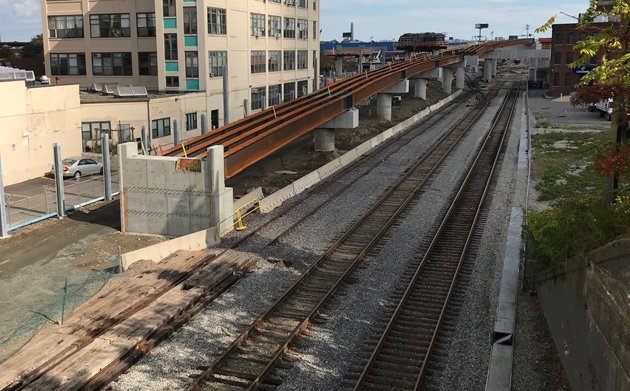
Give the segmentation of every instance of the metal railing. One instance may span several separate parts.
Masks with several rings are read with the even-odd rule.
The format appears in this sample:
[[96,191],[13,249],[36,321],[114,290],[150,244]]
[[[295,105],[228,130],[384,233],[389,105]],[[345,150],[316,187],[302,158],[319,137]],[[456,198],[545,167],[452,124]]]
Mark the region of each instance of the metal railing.
[[[254,213],[260,209],[259,200],[255,199],[245,204],[237,209],[230,215],[225,218],[219,222],[217,229],[220,236],[225,233],[229,231],[233,228],[238,231],[246,230],[244,229],[248,228],[243,224],[243,220],[248,216]],[[224,223],[225,223],[231,220],[233,222],[229,225],[223,227]]]

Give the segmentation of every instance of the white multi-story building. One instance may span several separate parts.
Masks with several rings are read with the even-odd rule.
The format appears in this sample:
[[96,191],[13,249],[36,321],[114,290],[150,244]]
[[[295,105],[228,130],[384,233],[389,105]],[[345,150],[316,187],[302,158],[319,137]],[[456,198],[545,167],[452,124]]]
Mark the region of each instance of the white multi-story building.
[[[227,66],[230,117],[232,121],[244,115],[309,93],[318,88],[319,60],[319,0],[42,0],[44,43],[46,74],[63,84],[78,84],[82,87],[89,87],[93,84],[112,84],[143,86],[160,93],[206,93],[206,112],[213,127],[223,124],[223,65]],[[163,137],[159,129],[153,129],[154,136]]]

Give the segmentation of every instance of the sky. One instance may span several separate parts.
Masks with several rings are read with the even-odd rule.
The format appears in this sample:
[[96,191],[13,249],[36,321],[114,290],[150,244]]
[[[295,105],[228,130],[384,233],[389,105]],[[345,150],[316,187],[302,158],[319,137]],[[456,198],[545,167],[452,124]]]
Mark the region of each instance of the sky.
[[[572,23],[573,19],[561,15],[560,11],[574,16],[585,10],[588,5],[588,0],[466,0],[449,0],[428,2],[420,0],[319,0],[321,11],[322,40],[341,39],[342,32],[349,31],[351,21],[355,26],[355,38],[361,40],[373,40],[395,39],[407,32],[444,32],[450,37],[468,39],[477,34],[474,28],[475,23],[487,23],[491,26],[482,33],[490,38],[525,34],[527,23],[534,28],[545,23],[550,16],[559,15],[558,23]],[[41,32],[40,0],[0,0],[0,36],[3,41],[24,41]]]

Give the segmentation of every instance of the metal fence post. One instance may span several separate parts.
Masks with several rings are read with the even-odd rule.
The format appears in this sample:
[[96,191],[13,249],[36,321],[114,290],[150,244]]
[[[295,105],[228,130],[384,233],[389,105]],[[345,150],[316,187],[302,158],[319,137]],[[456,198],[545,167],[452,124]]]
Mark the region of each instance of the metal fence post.
[[229,97],[229,81],[228,68],[225,64],[222,69],[223,77],[223,92],[224,126],[230,123]]
[[2,160],[0,154],[0,238],[7,238],[8,236],[7,213],[10,213],[10,210],[7,210],[5,202],[4,188],[3,179]]
[[207,133],[208,130],[207,125],[207,118],[205,113],[202,113],[201,116],[201,133],[202,135]]
[[173,132],[174,146],[176,146],[176,147],[180,145],[180,140],[179,121],[176,119],[174,119],[173,122]]
[[57,210],[57,214],[59,218],[63,218],[65,215],[65,202],[64,191],[63,172],[63,168],[61,154],[61,148],[60,144],[56,143],[53,146],[54,155],[55,177],[56,196]]
[[141,141],[143,145],[142,148],[143,148],[143,152],[146,156],[149,146],[148,145],[148,137],[147,133],[146,128],[147,127],[143,126],[141,128]]
[[105,201],[112,201],[111,173],[109,141],[109,135],[106,133],[102,133],[102,141],[103,168],[103,173],[104,193]]

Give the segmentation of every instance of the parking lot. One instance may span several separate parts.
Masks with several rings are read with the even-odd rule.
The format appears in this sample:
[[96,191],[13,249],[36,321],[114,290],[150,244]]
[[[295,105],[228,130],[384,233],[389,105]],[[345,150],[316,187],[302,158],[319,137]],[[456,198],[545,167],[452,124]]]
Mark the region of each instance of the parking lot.
[[[54,176],[45,176],[17,184],[5,187],[5,197],[7,205],[7,222],[10,228],[56,211],[56,193]],[[64,180],[65,204],[66,209],[79,205],[104,196],[103,175],[92,175],[78,179],[72,178]],[[112,171],[112,192],[119,192],[119,176],[117,171]]]

